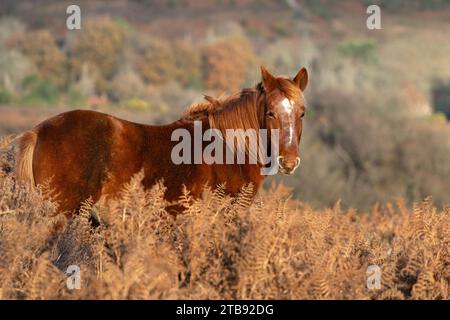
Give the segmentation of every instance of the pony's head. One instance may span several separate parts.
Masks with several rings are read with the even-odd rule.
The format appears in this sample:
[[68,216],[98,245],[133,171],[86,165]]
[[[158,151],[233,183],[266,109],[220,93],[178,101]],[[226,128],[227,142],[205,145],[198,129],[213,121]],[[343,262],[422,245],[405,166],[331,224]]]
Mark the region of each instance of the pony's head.
[[[276,129],[279,134],[279,141],[271,141],[271,145],[276,143],[278,148],[278,163],[281,173],[292,174],[300,163],[299,146],[302,130],[302,119],[305,113],[305,102],[303,94],[308,82],[308,74],[305,68],[301,69],[293,79],[282,77],[276,77],[269,73],[265,68],[261,66],[262,82],[258,84],[256,88],[244,89],[239,93],[223,99],[216,99],[205,95],[206,102],[195,104],[189,107],[183,118],[189,120],[206,120],[211,128],[218,129],[226,138],[228,129],[241,129],[245,131],[249,129],[259,130],[263,128],[269,131]],[[247,149],[248,144],[242,143],[248,152],[253,153]],[[238,136],[242,142],[246,138]]]
[[282,173],[288,174],[292,174],[299,165],[300,161],[299,145],[302,132],[302,121],[306,111],[305,100],[303,94],[308,82],[308,71],[304,68],[300,69],[293,79],[282,77],[275,77],[265,68],[261,66],[262,81],[261,84],[265,92],[264,111],[264,117],[265,127],[269,130],[277,129],[279,132],[279,139],[278,150],[279,148],[278,164]]

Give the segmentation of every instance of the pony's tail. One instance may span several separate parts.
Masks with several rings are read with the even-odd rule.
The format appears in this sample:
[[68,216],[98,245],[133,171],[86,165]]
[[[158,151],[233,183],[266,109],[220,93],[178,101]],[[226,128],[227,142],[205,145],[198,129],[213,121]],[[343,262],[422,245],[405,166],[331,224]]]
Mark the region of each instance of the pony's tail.
[[18,150],[16,154],[16,158],[15,173],[18,181],[25,183],[29,183],[33,188],[35,185],[33,170],[33,156],[35,147],[37,140],[37,133],[33,131],[27,131],[18,138]]

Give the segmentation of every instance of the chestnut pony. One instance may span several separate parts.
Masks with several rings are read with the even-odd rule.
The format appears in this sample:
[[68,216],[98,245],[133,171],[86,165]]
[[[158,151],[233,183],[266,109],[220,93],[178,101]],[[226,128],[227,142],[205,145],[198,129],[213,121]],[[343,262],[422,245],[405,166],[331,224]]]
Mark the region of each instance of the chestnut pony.
[[302,120],[305,110],[303,93],[308,81],[308,74],[305,68],[301,69],[293,79],[272,76],[265,68],[261,66],[262,80],[255,88],[242,90],[240,93],[222,100],[206,97],[206,102],[192,105],[182,118],[168,125],[154,126],[134,123],[105,114],[86,110],[75,110],[60,114],[44,121],[31,130],[22,134],[17,140],[19,146],[17,154],[16,173],[18,180],[28,182],[34,186],[49,181],[50,187],[56,191],[59,210],[69,216],[78,210],[81,202],[90,197],[96,202],[102,195],[114,197],[131,177],[142,169],[144,173],[142,183],[145,188],[149,188],[161,179],[166,186],[165,199],[169,201],[178,200],[184,184],[194,197],[199,197],[205,185],[213,187],[223,183],[227,193],[234,195],[245,185],[253,182],[255,194],[264,179],[260,164],[174,164],[171,160],[171,150],[178,143],[170,138],[174,129],[183,128],[193,134],[195,121],[201,121],[203,130],[215,128],[223,132],[227,129],[279,129],[279,152],[278,163],[280,171],[287,174],[293,173],[300,163],[299,146],[302,129]]

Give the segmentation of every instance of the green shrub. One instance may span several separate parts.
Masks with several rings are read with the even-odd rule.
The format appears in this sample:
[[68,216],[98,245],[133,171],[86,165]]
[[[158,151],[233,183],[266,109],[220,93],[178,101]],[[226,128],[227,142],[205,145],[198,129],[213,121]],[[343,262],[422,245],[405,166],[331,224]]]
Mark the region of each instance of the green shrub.
[[354,40],[348,41],[343,43],[338,46],[338,52],[344,56],[367,63],[377,63],[376,48],[376,43],[370,39],[366,40]]
[[141,99],[135,98],[124,101],[122,104],[122,106],[128,109],[139,110],[148,110],[149,108],[149,103]]
[[12,94],[9,91],[2,87],[0,87],[0,104],[7,104],[12,102],[13,98]]
[[50,80],[42,79],[35,75],[33,75],[25,78],[23,82],[24,95],[22,97],[21,102],[27,105],[37,106],[41,106],[54,105],[58,101],[59,93],[57,86]]
[[86,103],[86,97],[80,90],[73,88],[71,88],[68,93],[67,96],[67,105],[71,107],[80,107],[85,105]]
[[433,123],[438,123],[445,124],[447,123],[447,119],[446,115],[442,112],[436,112],[431,115],[431,121],[435,122]]

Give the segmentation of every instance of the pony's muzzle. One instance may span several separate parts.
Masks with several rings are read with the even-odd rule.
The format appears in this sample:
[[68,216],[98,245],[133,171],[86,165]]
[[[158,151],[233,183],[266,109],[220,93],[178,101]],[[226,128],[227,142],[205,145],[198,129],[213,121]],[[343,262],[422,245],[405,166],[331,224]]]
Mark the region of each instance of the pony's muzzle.
[[278,156],[277,159],[278,164],[281,172],[287,174],[293,174],[300,164],[301,160],[300,157],[297,157],[293,160],[287,160],[282,156]]

